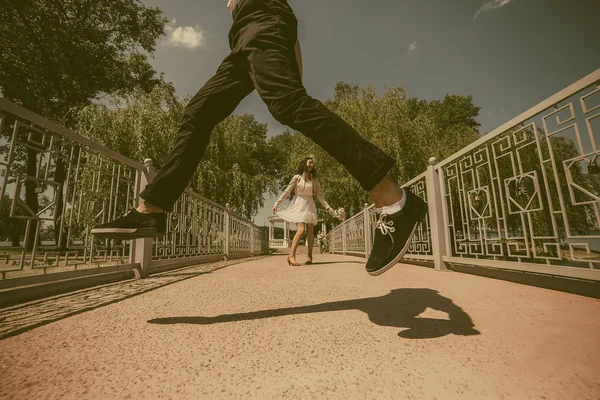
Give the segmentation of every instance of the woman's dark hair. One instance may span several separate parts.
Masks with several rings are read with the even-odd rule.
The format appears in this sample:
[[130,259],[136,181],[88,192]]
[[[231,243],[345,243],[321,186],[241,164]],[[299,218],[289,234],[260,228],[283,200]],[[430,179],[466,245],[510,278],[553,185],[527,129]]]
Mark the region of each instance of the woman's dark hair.
[[[305,157],[300,163],[297,170],[297,174],[300,175],[301,175],[306,172],[306,165],[308,160],[312,160],[314,161],[313,157]],[[317,175],[317,172],[313,165],[313,168],[310,174],[314,177],[318,176]]]

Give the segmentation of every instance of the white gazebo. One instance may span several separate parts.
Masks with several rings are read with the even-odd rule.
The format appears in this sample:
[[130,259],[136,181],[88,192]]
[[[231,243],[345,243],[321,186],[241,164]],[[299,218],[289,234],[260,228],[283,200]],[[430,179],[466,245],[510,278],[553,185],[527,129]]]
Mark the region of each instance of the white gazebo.
[[[275,215],[268,218],[269,226],[269,247],[274,248],[287,248],[291,246],[291,241],[289,237],[289,223],[283,219]],[[283,221],[284,229],[284,239],[274,239],[275,224]]]

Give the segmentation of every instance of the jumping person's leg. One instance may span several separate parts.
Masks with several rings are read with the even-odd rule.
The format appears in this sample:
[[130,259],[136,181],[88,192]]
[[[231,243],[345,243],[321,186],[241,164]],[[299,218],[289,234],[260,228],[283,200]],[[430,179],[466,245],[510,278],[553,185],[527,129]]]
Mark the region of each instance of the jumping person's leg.
[[209,143],[210,135],[214,127],[232,113],[241,101],[254,90],[246,69],[242,66],[238,66],[235,61],[227,58],[221,65],[214,76],[205,84],[191,100],[185,110],[182,124],[173,149],[164,166],[153,181],[146,188],[141,194],[142,198],[166,211],[170,211],[173,205],[186,188]]
[[293,50],[274,43],[271,47],[262,48],[258,47],[254,48],[249,56],[252,79],[257,90],[273,117],[279,122],[301,132],[325,150],[344,166],[366,191],[372,190],[385,176],[395,161],[371,143],[367,141],[342,119],[328,109],[318,100],[314,99],[308,95],[300,80]]
[[257,91],[276,120],[302,133],[321,147],[343,165],[346,169],[372,197],[377,207],[385,207],[378,222],[373,249],[366,266],[368,272],[373,275],[377,275],[392,267],[406,252],[418,223],[425,216],[426,206],[423,201],[409,192],[405,192],[394,182],[386,176],[394,161],[376,146],[367,141],[339,116],[329,110],[319,101],[308,95],[301,81],[294,52],[296,34],[293,27],[276,15],[260,34],[256,35],[246,46],[246,52],[250,65],[250,75]]
[[213,77],[209,79],[191,100],[186,107],[178,135],[171,153],[155,178],[140,195],[146,201],[143,206],[114,221],[94,227],[92,234],[101,237],[121,239],[130,239],[142,237],[162,236],[165,232],[165,211],[170,211],[187,186],[201,159],[208,144],[212,130],[220,122],[232,113],[240,102],[255,89],[248,74],[247,60],[231,54],[222,63]]

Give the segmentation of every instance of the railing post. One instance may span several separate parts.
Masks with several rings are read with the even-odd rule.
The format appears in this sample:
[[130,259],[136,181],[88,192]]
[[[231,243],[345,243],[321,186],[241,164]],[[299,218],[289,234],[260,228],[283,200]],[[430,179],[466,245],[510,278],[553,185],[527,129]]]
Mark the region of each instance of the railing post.
[[250,240],[250,253],[253,258],[255,251],[255,232],[254,225],[251,221],[248,225],[249,225],[250,235],[249,234]]
[[342,248],[338,248],[335,240],[335,236],[338,232],[342,230],[342,225],[338,225],[338,226],[332,228],[331,232],[329,234],[329,242],[330,254],[334,254],[344,249]]
[[225,260],[228,260],[230,256],[230,214],[229,210],[230,206],[229,203],[226,203],[226,207],[224,215],[225,215],[224,221],[225,225],[224,240],[224,256]]
[[368,209],[369,205],[368,203],[365,203],[363,212],[364,214],[364,232],[365,254],[365,258],[368,258],[370,254],[371,248],[371,241],[370,237],[371,233],[370,226],[370,221]]
[[287,221],[284,221],[284,242],[285,248],[287,248],[291,247],[289,237],[289,226]]
[[[145,278],[149,276],[150,265],[152,258],[153,238],[143,238],[139,239],[131,240],[130,257],[133,263],[139,263],[140,267],[140,277]],[[136,183],[135,192],[136,200],[135,204],[138,206],[143,203],[143,199],[139,195],[150,182],[154,179],[155,173],[152,167],[153,163],[152,159],[148,158],[144,160],[144,170],[136,170]]]
[[341,223],[342,227],[342,233],[343,245],[342,252],[344,256],[346,255],[347,251],[347,246],[346,229],[346,225],[345,221]]
[[443,259],[446,254],[446,249],[445,226],[443,218],[443,212],[444,200],[441,195],[439,176],[436,166],[437,162],[435,157],[430,158],[426,173],[426,181],[428,204],[429,220],[430,226],[431,244],[433,253],[435,270],[444,272],[447,268]]

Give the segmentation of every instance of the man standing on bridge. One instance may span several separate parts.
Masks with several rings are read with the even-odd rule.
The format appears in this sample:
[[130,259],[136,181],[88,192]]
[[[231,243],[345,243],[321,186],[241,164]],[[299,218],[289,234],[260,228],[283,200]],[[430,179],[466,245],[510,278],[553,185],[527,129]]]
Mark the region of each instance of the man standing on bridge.
[[379,275],[395,265],[406,253],[415,229],[426,213],[426,204],[415,195],[404,190],[386,175],[395,162],[380,149],[363,138],[347,123],[317,100],[308,95],[302,83],[302,67],[300,47],[297,38],[297,20],[287,0],[229,0],[227,6],[232,13],[233,23],[229,33],[230,54],[225,58],[213,77],[209,79],[187,105],[173,150],[156,177],[140,195],[146,201],[123,217],[95,227],[91,233],[100,237],[124,240],[145,237],[159,237],[165,235],[166,211],[170,211],[187,186],[208,144],[213,128],[233,112],[242,99],[256,90],[276,120],[303,134],[320,146],[345,167],[348,171],[370,195],[379,214],[372,252],[366,264],[367,271],[372,275]]

